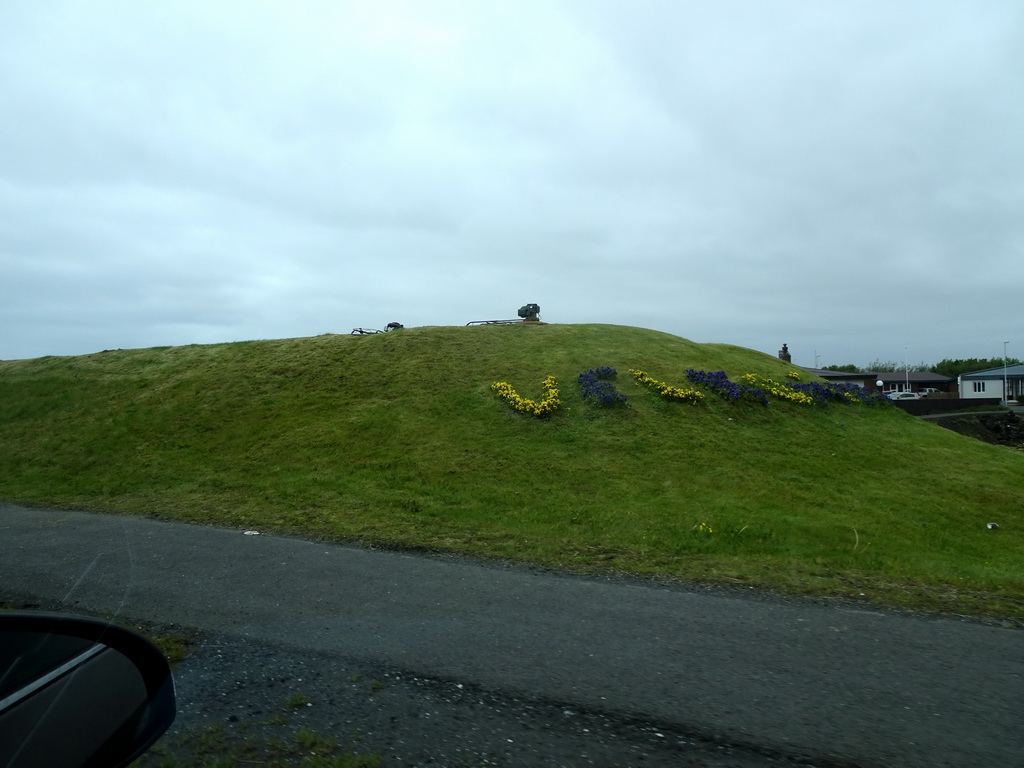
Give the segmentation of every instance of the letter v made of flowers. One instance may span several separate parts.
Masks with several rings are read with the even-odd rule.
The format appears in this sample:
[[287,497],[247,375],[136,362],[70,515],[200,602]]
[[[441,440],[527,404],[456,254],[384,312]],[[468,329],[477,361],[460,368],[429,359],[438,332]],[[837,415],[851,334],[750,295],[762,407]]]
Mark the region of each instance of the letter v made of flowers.
[[508,382],[496,382],[491,385],[491,389],[502,398],[516,411],[543,418],[549,416],[563,404],[560,399],[556,381],[553,376],[547,376],[542,383],[542,387],[545,392],[544,398],[539,401],[531,400],[521,397]]

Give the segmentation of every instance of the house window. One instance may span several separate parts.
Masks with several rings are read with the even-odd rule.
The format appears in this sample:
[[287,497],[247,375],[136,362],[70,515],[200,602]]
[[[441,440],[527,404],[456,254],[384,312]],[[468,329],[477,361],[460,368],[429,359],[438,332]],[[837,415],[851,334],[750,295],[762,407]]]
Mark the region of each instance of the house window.
[[974,381],[973,384],[973,391],[976,393],[981,392],[985,392],[985,386],[986,382],[982,381]]

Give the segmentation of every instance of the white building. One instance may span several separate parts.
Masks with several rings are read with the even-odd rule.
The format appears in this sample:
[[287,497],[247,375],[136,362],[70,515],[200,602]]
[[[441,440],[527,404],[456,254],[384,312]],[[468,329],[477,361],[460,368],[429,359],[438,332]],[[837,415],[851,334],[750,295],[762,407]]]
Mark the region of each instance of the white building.
[[[958,380],[959,396],[965,399],[988,398],[997,398],[1003,401],[1016,399],[1020,395],[1024,394],[1024,365],[1017,365],[995,368],[959,375]],[[1004,391],[1004,380],[1006,386]]]

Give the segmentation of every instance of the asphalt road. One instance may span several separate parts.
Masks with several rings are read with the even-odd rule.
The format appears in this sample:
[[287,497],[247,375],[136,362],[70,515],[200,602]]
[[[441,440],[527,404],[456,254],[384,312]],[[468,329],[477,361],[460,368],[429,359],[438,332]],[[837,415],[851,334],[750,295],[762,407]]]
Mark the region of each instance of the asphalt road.
[[282,658],[304,654],[400,669],[423,678],[593,712],[618,720],[655,723],[729,744],[747,745],[793,759],[817,754],[820,764],[935,768],[939,766],[1024,767],[1024,635],[1018,630],[965,621],[908,616],[855,606],[671,588],[624,581],[591,579],[328,544],[137,518],[24,508],[0,502],[0,599],[33,597],[45,604],[207,630],[227,643],[247,642],[281,650]]

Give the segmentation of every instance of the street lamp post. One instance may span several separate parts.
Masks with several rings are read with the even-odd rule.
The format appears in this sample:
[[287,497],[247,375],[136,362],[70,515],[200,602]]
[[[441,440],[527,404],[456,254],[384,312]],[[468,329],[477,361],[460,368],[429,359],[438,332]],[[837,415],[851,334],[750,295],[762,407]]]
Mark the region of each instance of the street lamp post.
[[1003,341],[1004,349],[1004,377],[1003,400],[1004,405],[1009,405],[1009,395],[1007,385],[1008,380],[1007,377],[1007,349],[1008,341]]

